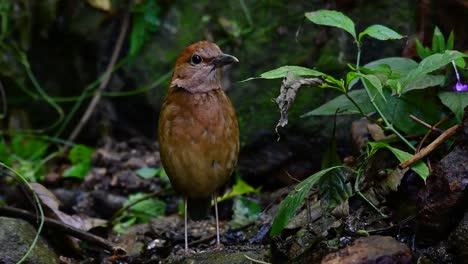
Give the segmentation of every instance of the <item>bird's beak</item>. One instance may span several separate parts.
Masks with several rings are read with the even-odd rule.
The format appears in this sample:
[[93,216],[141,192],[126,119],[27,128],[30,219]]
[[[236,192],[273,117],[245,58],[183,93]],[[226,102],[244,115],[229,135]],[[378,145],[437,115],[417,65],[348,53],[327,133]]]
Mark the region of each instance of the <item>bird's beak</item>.
[[217,68],[237,62],[239,62],[239,60],[235,57],[231,55],[227,54],[223,54],[213,59],[214,60],[210,63],[213,65],[213,69]]

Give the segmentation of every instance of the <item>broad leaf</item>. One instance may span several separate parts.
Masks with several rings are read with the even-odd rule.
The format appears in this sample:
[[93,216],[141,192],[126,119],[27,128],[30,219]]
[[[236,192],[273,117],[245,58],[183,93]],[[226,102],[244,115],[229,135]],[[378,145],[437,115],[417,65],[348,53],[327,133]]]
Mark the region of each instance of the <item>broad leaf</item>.
[[458,51],[451,50],[447,50],[445,53],[441,54],[437,53],[430,56],[421,61],[416,69],[411,70],[403,81],[402,84],[404,89],[407,84],[412,80],[418,77],[436,70],[441,68],[451,62],[451,61],[466,57],[468,56]]
[[89,162],[81,162],[71,166],[64,171],[62,176],[65,177],[69,177],[81,179],[84,179],[91,166]]
[[384,101],[386,101],[386,99],[383,93],[382,85],[379,78],[374,75],[366,74],[360,74],[361,77],[365,79],[366,85],[370,88],[375,88],[379,93]]
[[[311,111],[301,116],[302,117],[306,117],[316,115],[333,115],[336,113],[339,115],[348,114],[359,114],[359,112],[355,106],[344,94],[342,94]],[[370,102],[365,90],[362,89],[358,90],[349,91],[348,95],[360,106],[364,113],[369,113],[375,110]],[[341,110],[337,113],[337,109]]]
[[443,105],[439,103],[439,101],[434,93],[428,89],[422,90],[414,90],[406,93],[400,96],[392,95],[388,89],[384,89],[384,94],[387,100],[387,101],[382,100],[380,96],[372,95],[376,98],[375,102],[379,107],[388,120],[393,126],[407,134],[423,134],[427,132],[427,128],[413,121],[409,116],[411,114],[431,124],[435,124],[439,120],[446,115]]
[[68,157],[73,164],[74,164],[82,162],[90,162],[92,157],[93,152],[94,154],[94,149],[88,147],[84,145],[77,144],[71,149],[69,154]]
[[314,184],[318,182],[323,175],[333,170],[342,167],[340,166],[335,166],[315,173],[297,185],[280,204],[279,208],[274,220],[270,234],[272,236],[278,235],[282,231],[296,211],[302,203],[305,198]]
[[385,26],[381,25],[372,25],[359,34],[359,41],[361,40],[363,36],[368,35],[371,37],[381,40],[398,39],[404,38],[403,37],[403,36],[391,29]]
[[318,11],[305,13],[306,18],[316,24],[336,27],[340,28],[346,31],[352,35],[354,39],[356,39],[355,26],[353,21],[347,16],[340,12],[331,10],[320,10]]
[[468,92],[442,92],[438,94],[438,96],[443,104],[449,108],[455,115],[458,122],[461,122],[463,117],[464,112],[464,108],[468,105]]
[[[367,144],[371,147],[366,151],[369,153],[367,153],[369,157],[374,155],[378,150],[382,148],[386,148],[392,152],[399,161],[399,162],[403,162],[411,158],[413,155],[411,154],[396,148],[391,147],[391,146],[386,143],[382,142],[370,142]],[[411,166],[411,169],[414,171],[425,181],[429,175],[429,169],[425,163],[421,161],[418,161]]]
[[373,61],[363,66],[366,68],[374,69],[381,65],[388,65],[391,69],[392,72],[397,73],[401,75],[406,75],[409,71],[414,69],[418,67],[418,63],[414,60],[400,57],[388,57],[390,58],[386,58]]
[[445,39],[443,35],[437,26],[436,26],[434,30],[432,41],[432,51],[436,53],[443,53],[445,50]]
[[285,78],[289,71],[290,72],[295,74],[293,75],[302,76],[313,76],[317,77],[320,76],[324,76],[327,74],[304,67],[300,66],[282,66],[282,67],[262,73],[259,77],[252,77],[242,81],[241,82],[249,81],[255,79],[272,79]]
[[138,169],[136,172],[137,175],[145,179],[149,179],[154,177],[160,173],[161,172],[161,168],[154,168],[148,167],[145,167]]
[[445,77],[441,75],[434,75],[426,74],[421,76],[420,76],[410,81],[400,92],[400,94],[402,94],[408,92],[412,90],[423,89],[430,87],[443,85],[445,81]]

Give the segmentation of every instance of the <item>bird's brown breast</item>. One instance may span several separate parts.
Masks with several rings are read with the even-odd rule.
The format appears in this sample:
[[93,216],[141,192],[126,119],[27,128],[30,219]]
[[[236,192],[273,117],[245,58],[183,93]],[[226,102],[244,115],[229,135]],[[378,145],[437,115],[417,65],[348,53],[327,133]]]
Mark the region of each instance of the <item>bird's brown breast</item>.
[[195,198],[208,197],[224,184],[232,173],[237,161],[239,149],[239,132],[236,114],[231,102],[222,90],[218,89],[203,93],[191,93],[179,88],[174,88],[169,91],[161,111],[159,123],[159,137],[161,160],[175,190],[184,195]]

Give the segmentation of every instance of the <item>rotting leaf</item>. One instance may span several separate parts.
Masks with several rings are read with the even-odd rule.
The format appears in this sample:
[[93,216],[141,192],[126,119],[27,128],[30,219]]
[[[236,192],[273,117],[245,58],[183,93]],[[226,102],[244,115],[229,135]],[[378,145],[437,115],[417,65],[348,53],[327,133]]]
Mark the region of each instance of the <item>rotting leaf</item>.
[[57,219],[66,224],[86,231],[98,226],[103,226],[108,222],[101,219],[88,217],[84,217],[76,215],[70,215],[63,212],[59,209],[60,202],[53,193],[46,188],[42,185],[38,183],[31,183],[32,188],[39,198],[42,204],[46,206],[46,208],[50,209],[50,214],[51,212],[53,218]]
[[281,116],[276,126],[275,130],[278,135],[278,141],[279,139],[278,127],[285,127],[288,122],[288,113],[289,109],[294,101],[297,93],[299,89],[302,85],[318,85],[323,84],[322,80],[318,78],[303,78],[296,75],[292,72],[288,72],[281,86],[280,90],[280,94],[275,100],[279,107]]

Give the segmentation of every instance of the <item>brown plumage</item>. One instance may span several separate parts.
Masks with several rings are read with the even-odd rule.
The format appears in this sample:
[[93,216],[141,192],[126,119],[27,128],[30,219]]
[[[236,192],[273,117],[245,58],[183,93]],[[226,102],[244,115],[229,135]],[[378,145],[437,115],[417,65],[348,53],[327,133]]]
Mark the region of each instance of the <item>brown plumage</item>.
[[[173,187],[176,191],[184,196],[186,213],[185,220],[185,245],[187,250],[187,197],[198,199],[212,197],[216,198],[216,192],[228,179],[232,173],[237,162],[239,147],[239,132],[236,114],[231,102],[222,89],[221,82],[222,66],[238,61],[235,57],[222,53],[216,44],[205,41],[201,41],[187,47],[177,59],[167,95],[160,113],[159,124],[159,137],[161,160]],[[217,230],[217,243],[219,246],[219,232],[217,212],[217,204],[215,199],[215,206]]]

